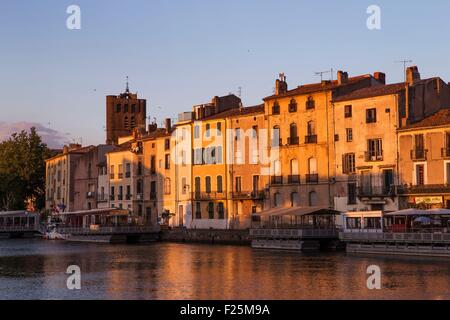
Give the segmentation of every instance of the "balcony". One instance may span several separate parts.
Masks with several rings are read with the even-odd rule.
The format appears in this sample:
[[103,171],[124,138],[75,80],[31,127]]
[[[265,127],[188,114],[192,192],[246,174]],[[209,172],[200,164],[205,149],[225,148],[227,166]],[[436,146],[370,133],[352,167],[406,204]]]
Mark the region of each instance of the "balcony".
[[119,201],[122,201],[123,199],[123,194],[119,194],[117,197]]
[[110,175],[110,179],[115,179],[115,174],[113,173],[111,174]]
[[309,135],[305,136],[305,144],[316,144],[317,142],[317,135]]
[[393,186],[376,186],[369,185],[365,186],[362,186],[358,187],[357,192],[358,197],[392,197],[396,195],[397,191],[396,186],[392,185]]
[[309,184],[315,184],[319,182],[319,175],[317,174],[306,174],[306,183]]
[[271,185],[281,185],[283,183],[283,179],[282,176],[271,176]]
[[288,145],[299,145],[299,137],[288,137]]
[[[97,197],[97,202],[107,202],[108,196],[109,195],[102,194]],[[111,197],[114,198],[114,196]],[[112,200],[114,200],[113,198]]]
[[444,158],[450,158],[450,147],[445,147],[447,148],[441,148],[441,157]]
[[131,176],[131,172],[126,172],[125,175],[126,178],[130,178]]
[[110,195],[110,201],[114,201],[115,199],[115,195],[113,194],[114,195]]
[[193,191],[192,196],[194,200],[212,200],[225,199],[225,193],[221,192],[194,192]]
[[235,200],[257,200],[261,200],[265,198],[265,195],[263,191],[242,191],[238,192],[234,192],[230,193],[230,197]]
[[427,154],[428,150],[422,149],[414,149],[416,150],[411,150],[410,154],[411,156],[411,160],[416,161],[426,161],[427,159]]
[[150,173],[153,174],[151,175],[156,174],[156,169],[152,167],[151,169],[150,167]]
[[150,199],[152,200],[156,200],[157,198],[157,193],[155,192],[150,192]]
[[144,199],[143,194],[142,193],[138,193],[137,195],[136,193],[136,200],[139,201],[143,201]]
[[126,194],[125,199],[129,201],[130,200],[132,199],[132,195],[130,194]]
[[365,161],[368,162],[374,162],[383,161],[383,151],[381,150],[377,151],[369,151],[365,152],[364,157],[365,155]]
[[299,184],[300,182],[300,175],[289,175],[288,178],[288,183],[291,184]]
[[118,175],[118,179],[123,179],[123,173],[119,173]]
[[272,114],[275,115],[279,115],[280,113],[280,106],[278,105],[276,105],[272,107]]

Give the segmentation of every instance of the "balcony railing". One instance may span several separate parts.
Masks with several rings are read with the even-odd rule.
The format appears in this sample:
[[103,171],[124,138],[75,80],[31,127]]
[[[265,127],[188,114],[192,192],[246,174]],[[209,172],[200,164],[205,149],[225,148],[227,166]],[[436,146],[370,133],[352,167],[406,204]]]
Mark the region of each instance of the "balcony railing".
[[234,192],[230,193],[230,197],[233,199],[237,199],[237,200],[241,199],[245,200],[246,199],[251,199],[255,200],[264,199],[265,196],[263,191],[251,191],[243,192],[245,191],[242,191],[238,192]]
[[300,183],[300,175],[289,175],[288,178],[288,183],[291,184],[296,184]]
[[427,154],[428,150],[422,149],[414,149],[416,150],[411,150],[410,155],[411,153],[411,159],[415,161],[423,161],[427,160]]
[[319,175],[317,174],[306,174],[306,183],[309,184],[318,183],[319,181]]
[[99,202],[106,202],[108,198],[108,195],[103,194],[99,194],[101,195],[98,195],[97,200]]
[[271,176],[271,185],[281,185],[283,183],[283,179],[282,176]]
[[392,185],[393,186],[373,186],[370,185],[366,186],[360,186],[358,189],[358,196],[361,197],[389,197],[394,196],[398,193],[397,192],[396,186]]
[[123,200],[123,195],[121,194],[119,194],[117,198],[118,198],[119,201]]
[[225,194],[226,193],[214,191],[216,192],[193,192],[192,196],[194,200],[210,200],[225,199]]
[[397,190],[399,194],[434,194],[441,195],[450,193],[450,185],[448,184],[430,184],[428,185],[421,185],[407,186],[409,185],[403,186],[399,186],[398,185]]
[[125,199],[127,200],[131,200],[132,196],[131,194],[126,194]]
[[152,200],[156,200],[157,198],[157,193],[155,192],[151,192],[150,195],[150,199]]
[[305,144],[313,144],[317,143],[317,135],[309,135],[305,136]]
[[365,161],[368,162],[372,162],[383,161],[383,151],[381,150],[377,151],[369,151],[365,152]]
[[123,179],[123,173],[118,173],[118,179]]
[[299,137],[288,137],[288,145],[298,145],[299,143]]
[[87,192],[86,194],[86,198],[89,199],[95,199],[96,196],[95,192]]
[[110,201],[114,201],[115,199],[115,195],[110,195]]

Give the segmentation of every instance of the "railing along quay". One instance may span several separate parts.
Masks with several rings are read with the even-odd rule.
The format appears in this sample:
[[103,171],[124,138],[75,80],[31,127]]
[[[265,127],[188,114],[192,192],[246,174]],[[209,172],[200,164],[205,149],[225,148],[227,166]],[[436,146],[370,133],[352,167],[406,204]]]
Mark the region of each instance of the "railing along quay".
[[311,238],[338,238],[339,233],[338,229],[296,229],[292,228],[290,229],[250,229],[250,235],[254,238],[274,238],[281,239],[279,238],[288,239]]
[[57,231],[62,234],[83,235],[99,235],[122,234],[135,234],[152,233],[156,233],[160,230],[158,226],[119,226],[117,227],[104,227],[92,228],[62,227],[58,227]]
[[370,232],[341,232],[339,236],[340,240],[347,241],[370,242],[390,242],[413,243],[450,243],[450,233],[404,233]]

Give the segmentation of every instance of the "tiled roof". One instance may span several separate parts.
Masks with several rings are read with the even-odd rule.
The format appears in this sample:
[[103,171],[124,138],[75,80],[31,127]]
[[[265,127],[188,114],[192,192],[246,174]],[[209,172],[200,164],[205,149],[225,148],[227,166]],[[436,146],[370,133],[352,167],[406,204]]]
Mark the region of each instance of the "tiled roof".
[[404,128],[402,129],[406,130],[416,128],[422,128],[435,127],[447,125],[450,125],[450,109],[442,109],[437,112],[417,122],[408,125]]
[[235,108],[224,111],[201,119],[202,121],[205,120],[224,119],[224,118],[241,116],[253,114],[264,113],[264,104],[254,106],[241,108]]
[[277,95],[272,95],[265,98],[262,100],[267,100],[272,99],[292,96],[296,95],[307,94],[333,89],[355,83],[368,78],[373,77],[369,74],[365,74],[367,75],[362,75],[348,78],[348,81],[340,85],[337,80],[322,82],[324,83],[318,83],[310,84],[299,86],[297,88],[289,90],[285,93]]
[[335,102],[345,101],[352,100],[361,99],[371,97],[381,96],[395,94],[405,89],[405,84],[404,82],[398,83],[386,85],[382,85],[371,87],[365,88],[358,90],[352,92],[348,94],[340,96],[334,99]]

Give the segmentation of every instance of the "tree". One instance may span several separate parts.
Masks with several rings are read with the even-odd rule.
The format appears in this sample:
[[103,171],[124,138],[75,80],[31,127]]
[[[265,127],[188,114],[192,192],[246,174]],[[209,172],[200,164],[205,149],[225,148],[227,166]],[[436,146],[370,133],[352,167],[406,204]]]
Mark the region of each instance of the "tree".
[[19,133],[15,133],[6,141],[0,143],[0,210],[24,210],[28,199],[33,199],[38,210],[43,207],[45,202],[45,161],[50,155],[50,151],[45,143],[43,143],[34,126],[29,133],[22,131]]

